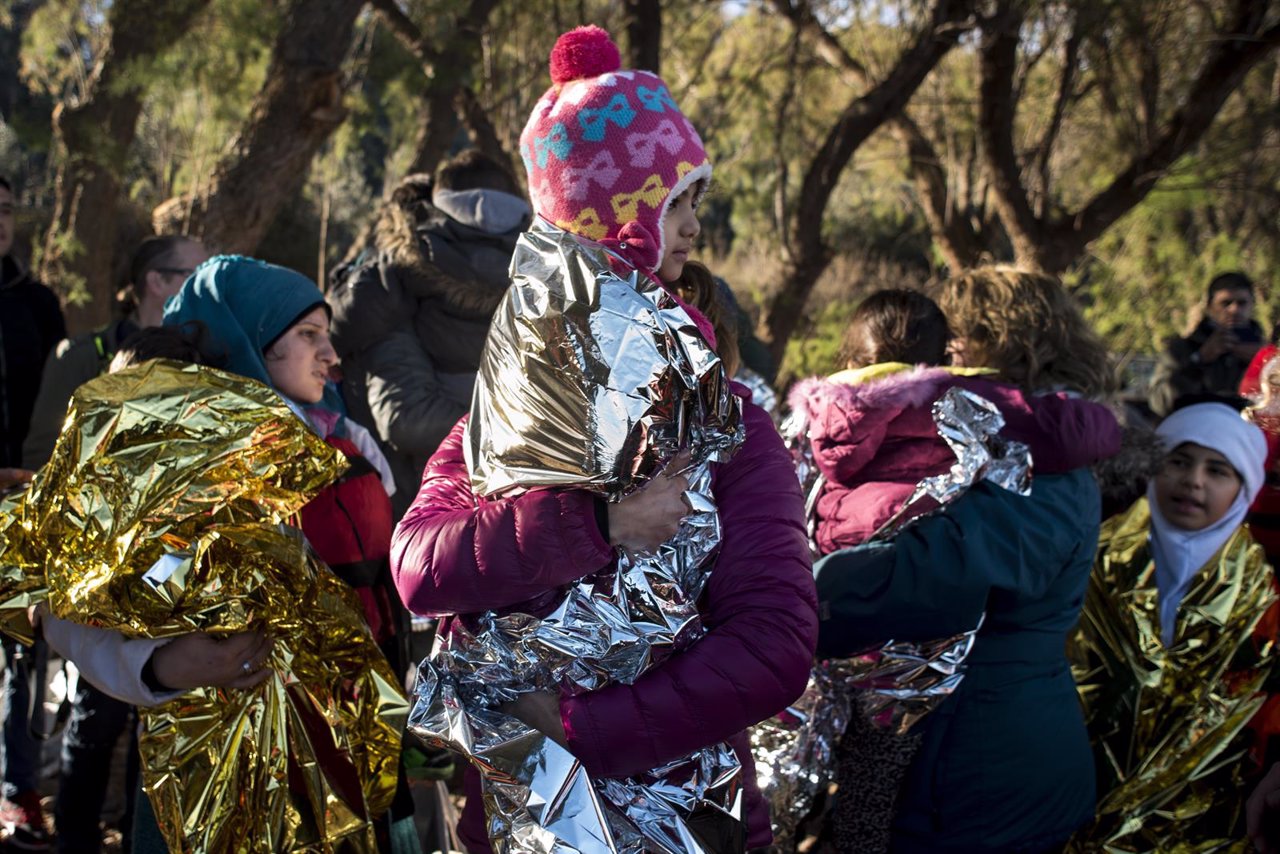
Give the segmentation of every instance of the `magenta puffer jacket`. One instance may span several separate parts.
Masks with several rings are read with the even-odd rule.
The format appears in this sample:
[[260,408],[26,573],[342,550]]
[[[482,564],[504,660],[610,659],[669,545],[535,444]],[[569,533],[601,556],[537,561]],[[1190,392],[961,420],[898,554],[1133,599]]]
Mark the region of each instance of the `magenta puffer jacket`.
[[[673,655],[631,685],[615,684],[581,696],[561,698],[560,710],[570,750],[594,777],[619,777],[641,773],[707,745],[730,740],[743,764],[750,847],[770,844],[768,810],[757,789],[745,729],[783,709],[804,691],[816,641],[816,601],[805,532],[803,502],[791,461],[767,413],[747,400],[744,404],[745,442],[732,459],[714,471],[712,489],[721,514],[723,542],[700,605],[707,634],[684,651]],[[615,556],[598,529],[592,496],[582,491],[536,490],[514,497],[484,500],[472,496],[462,450],[463,418],[428,462],[420,492],[392,538],[392,573],[403,600],[413,612],[432,615],[469,614],[498,608],[544,613],[557,598],[557,588],[606,567]],[[469,770],[467,805],[458,831],[471,852],[488,851],[475,771]],[[743,387],[734,385],[739,396],[750,397]]]
[[[964,388],[994,403],[1007,421],[1000,435],[1026,444],[1031,448],[1034,472],[1049,474],[1065,473],[1115,455],[1120,449],[1121,429],[1108,407],[1064,394],[1031,395],[1012,385],[979,378],[959,377],[939,368],[919,368],[857,385],[814,379],[800,382],[790,396],[791,408],[806,418],[816,465],[827,479],[816,504],[817,525],[815,539],[822,555],[865,542],[900,509],[922,479],[947,472],[956,457],[938,434],[931,412],[932,404],[950,387]],[[924,499],[911,512],[912,516],[937,507],[931,499]]]

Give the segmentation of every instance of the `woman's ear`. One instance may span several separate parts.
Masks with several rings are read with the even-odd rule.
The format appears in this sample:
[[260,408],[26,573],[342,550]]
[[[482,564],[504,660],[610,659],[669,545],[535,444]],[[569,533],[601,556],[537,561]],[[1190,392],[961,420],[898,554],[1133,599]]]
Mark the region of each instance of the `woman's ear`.
[[144,292],[148,298],[164,298],[164,294],[165,282],[163,276],[158,272],[154,270],[148,270],[144,276]]

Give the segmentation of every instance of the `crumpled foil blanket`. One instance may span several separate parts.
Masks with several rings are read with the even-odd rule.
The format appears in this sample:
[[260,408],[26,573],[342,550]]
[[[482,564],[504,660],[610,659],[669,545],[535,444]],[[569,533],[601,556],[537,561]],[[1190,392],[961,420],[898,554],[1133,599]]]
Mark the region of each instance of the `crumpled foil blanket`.
[[[964,664],[981,624],[966,633],[925,643],[888,642],[849,658],[816,661],[804,694],[784,712],[752,728],[751,741],[758,782],[770,805],[775,841],[785,845],[814,804],[817,795],[833,778],[836,749],[853,714],[864,714],[877,726],[902,735],[954,692],[963,678]],[[911,510],[927,495],[943,507],[984,478],[1021,495],[1030,494],[1032,462],[1029,447],[998,436],[1005,423],[996,406],[978,395],[953,386],[933,404],[933,416],[940,435],[956,454],[956,461],[948,472],[922,480],[902,507],[873,537],[878,540],[889,539],[915,518]],[[814,509],[824,483],[806,436],[807,425],[793,414],[783,429],[805,492],[811,536],[816,524]]]
[[163,638],[199,631],[223,635],[263,625],[276,638],[268,680],[253,690],[195,689],[162,706],[141,709],[143,781],[169,849],[176,852],[376,852],[372,821],[392,802],[407,701],[371,635],[350,589],[310,552],[300,531],[283,523],[345,469],[345,461],[298,418],[275,392],[258,382],[204,367],[159,360],[89,381],[76,392],[52,459],[26,492],[0,506],[0,604],[7,628],[25,620],[25,607],[45,597],[55,616],[140,637]]
[[730,392],[722,366],[682,306],[659,285],[641,276],[599,246],[540,221],[516,243],[509,294],[495,315],[480,368],[466,438],[467,461],[478,500],[545,487],[581,488],[618,501],[657,474],[683,449],[690,451],[688,500],[691,509],[674,538],[652,554],[623,553],[615,566],[574,583],[549,613],[486,613],[461,617],[421,669],[410,729],[430,742],[460,751],[481,771],[490,838],[497,852],[709,852],[742,848],[745,838],[741,765],[728,744],[715,745],[634,778],[593,780],[565,749],[500,710],[500,705],[529,690],[573,695],[616,683],[630,683],[670,654],[695,642],[704,633],[696,606],[720,540],[719,518],[711,492],[711,463],[727,460],[743,439],[740,402]]

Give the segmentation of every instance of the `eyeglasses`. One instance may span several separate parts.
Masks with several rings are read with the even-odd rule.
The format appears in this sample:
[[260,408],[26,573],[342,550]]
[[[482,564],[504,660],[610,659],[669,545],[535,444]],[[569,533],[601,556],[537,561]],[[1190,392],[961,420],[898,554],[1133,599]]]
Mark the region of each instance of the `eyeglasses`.
[[195,268],[180,268],[158,267],[152,269],[156,272],[166,275],[181,275],[184,279],[189,277],[195,272]]

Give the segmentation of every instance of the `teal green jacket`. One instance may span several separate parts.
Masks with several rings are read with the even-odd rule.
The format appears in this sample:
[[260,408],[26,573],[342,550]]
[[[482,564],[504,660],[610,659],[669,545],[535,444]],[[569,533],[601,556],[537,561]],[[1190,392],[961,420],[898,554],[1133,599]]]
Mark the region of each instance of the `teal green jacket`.
[[821,617],[818,657],[842,657],[877,642],[937,639],[971,629],[986,615],[969,657],[966,675],[956,692],[916,726],[925,739],[906,777],[894,821],[894,852],[1041,851],[1060,845],[1093,816],[1096,795],[1092,753],[1065,653],[1066,639],[1078,620],[1097,544],[1100,512],[1099,490],[1090,473],[1083,469],[1065,475],[1036,477],[1031,497],[1024,498],[984,482],[941,512],[910,525],[891,542],[835,552],[815,565]]

